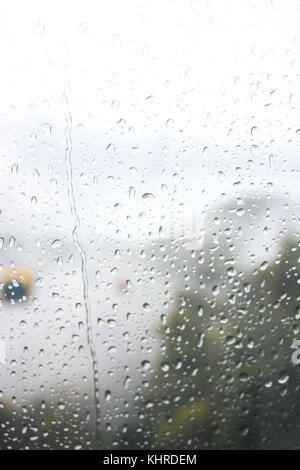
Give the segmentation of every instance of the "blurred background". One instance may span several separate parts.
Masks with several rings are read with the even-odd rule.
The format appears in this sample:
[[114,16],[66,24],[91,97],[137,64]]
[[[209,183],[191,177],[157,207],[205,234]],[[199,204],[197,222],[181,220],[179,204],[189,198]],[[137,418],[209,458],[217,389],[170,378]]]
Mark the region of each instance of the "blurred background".
[[0,341],[6,357],[0,357],[0,449],[298,449],[300,432],[300,366],[292,362],[293,342],[300,339],[300,233],[299,216],[300,73],[299,0],[252,1],[240,0],[85,1],[23,2],[17,0],[0,4],[1,87],[0,140]]

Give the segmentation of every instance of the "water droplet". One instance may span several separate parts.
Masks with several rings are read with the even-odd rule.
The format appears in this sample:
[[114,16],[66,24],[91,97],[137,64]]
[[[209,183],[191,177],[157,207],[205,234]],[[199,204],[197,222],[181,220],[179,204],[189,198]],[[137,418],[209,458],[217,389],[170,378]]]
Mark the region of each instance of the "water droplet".
[[142,361],[141,365],[144,370],[149,370],[151,366],[151,363],[149,361],[145,360],[143,361]]
[[61,240],[57,239],[53,241],[51,245],[51,247],[56,249],[61,247],[62,243]]
[[283,384],[287,383],[289,379],[289,377],[285,371],[283,371],[280,375],[279,380],[278,378],[278,383]]
[[172,128],[174,125],[174,120],[170,118],[171,119],[169,119],[166,121],[166,125],[168,128]]
[[155,196],[151,193],[144,193],[142,197],[143,200],[151,200],[155,199]]
[[168,372],[170,368],[169,364],[166,362],[164,362],[160,364],[160,366],[163,372]]

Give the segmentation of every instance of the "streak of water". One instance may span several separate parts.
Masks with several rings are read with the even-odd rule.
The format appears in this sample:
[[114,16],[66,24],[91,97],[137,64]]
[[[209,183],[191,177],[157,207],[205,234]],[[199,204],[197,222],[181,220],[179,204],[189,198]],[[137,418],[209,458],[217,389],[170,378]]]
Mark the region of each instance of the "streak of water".
[[72,118],[68,98],[68,90],[69,88],[68,81],[66,81],[65,89],[63,95],[63,102],[66,111],[65,132],[66,145],[65,152],[65,161],[67,177],[68,196],[70,207],[74,222],[74,228],[72,232],[73,241],[76,249],[78,251],[81,261],[81,274],[83,286],[83,295],[86,318],[87,340],[92,363],[93,375],[93,388],[95,407],[95,429],[96,447],[100,449],[100,416],[99,393],[98,365],[96,353],[92,337],[91,311],[88,293],[87,262],[86,255],[79,238],[80,220],[76,209],[76,205],[74,193],[73,182],[72,153]]

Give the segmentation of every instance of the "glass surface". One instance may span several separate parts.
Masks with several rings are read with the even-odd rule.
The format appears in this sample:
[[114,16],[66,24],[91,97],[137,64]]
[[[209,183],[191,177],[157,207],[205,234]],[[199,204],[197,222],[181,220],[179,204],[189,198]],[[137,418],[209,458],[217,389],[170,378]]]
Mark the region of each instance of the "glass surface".
[[3,2],[0,6],[1,81],[0,148],[0,449],[299,449],[300,375],[300,233],[299,216],[300,72],[299,1],[133,1],[37,2]]

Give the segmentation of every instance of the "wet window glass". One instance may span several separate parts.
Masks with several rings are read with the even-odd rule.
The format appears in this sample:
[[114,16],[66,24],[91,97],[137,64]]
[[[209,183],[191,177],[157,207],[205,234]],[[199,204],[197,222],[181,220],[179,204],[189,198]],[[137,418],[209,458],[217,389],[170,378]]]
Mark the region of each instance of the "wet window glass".
[[299,449],[300,378],[300,231],[299,156],[300,134],[299,1],[136,1],[31,2],[3,2],[0,7],[1,75],[0,152],[0,449]]

